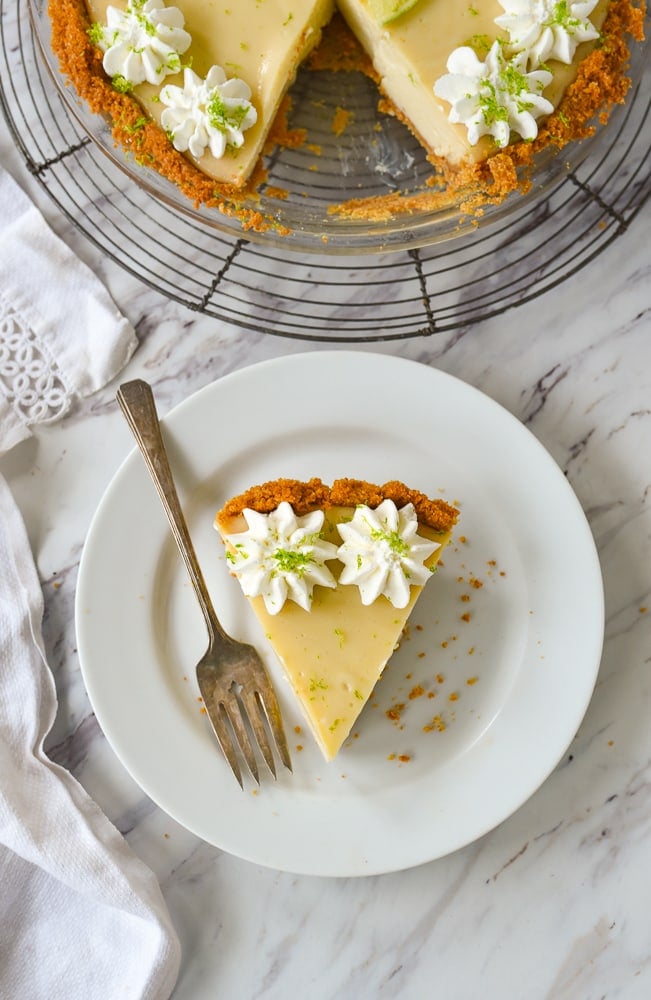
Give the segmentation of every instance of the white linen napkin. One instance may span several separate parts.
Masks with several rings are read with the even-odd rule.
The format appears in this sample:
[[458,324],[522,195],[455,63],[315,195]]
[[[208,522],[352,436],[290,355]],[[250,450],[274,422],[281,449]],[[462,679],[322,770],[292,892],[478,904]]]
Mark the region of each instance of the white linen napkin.
[[[43,597],[23,521],[5,480],[0,475],[0,997],[23,1000],[165,1000],[171,994],[179,969],[180,946],[157,880],[71,774],[48,759],[42,745],[53,723],[57,705],[54,681],[46,661],[41,632]],[[128,360],[136,345],[135,331],[116,309],[103,286],[46,225],[42,217],[7,173],[0,168],[0,454],[28,435],[33,424],[60,418],[76,397],[85,396],[108,382]]]
[[128,322],[116,309],[104,287],[92,273],[47,226],[41,214],[7,172],[0,167],[0,391],[0,448],[6,450],[28,435],[30,424],[56,419],[66,411],[75,395],[85,397],[109,381],[126,363],[136,347],[135,333]]

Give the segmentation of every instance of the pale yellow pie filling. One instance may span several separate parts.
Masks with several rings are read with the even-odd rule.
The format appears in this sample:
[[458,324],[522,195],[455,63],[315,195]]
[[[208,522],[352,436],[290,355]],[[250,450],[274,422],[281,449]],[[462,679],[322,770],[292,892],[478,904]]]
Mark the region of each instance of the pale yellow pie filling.
[[[333,759],[350,733],[400,639],[408,619],[423,587],[412,586],[407,607],[397,609],[382,595],[367,607],[362,604],[358,586],[340,585],[333,589],[316,585],[310,612],[288,599],[278,614],[268,614],[263,597],[250,598],[250,603],[266,636],[283,668],[317,743],[328,761]],[[325,540],[338,544],[341,540],[336,528],[336,523],[351,520],[354,508],[333,506],[325,510],[323,533]],[[418,534],[439,543],[439,548],[424,562],[430,569],[435,566],[450,538],[450,532],[438,532],[426,525],[419,524]],[[242,515],[229,518],[217,518],[216,525],[222,537],[244,531],[247,526]],[[337,580],[342,566],[337,559],[327,563]]]

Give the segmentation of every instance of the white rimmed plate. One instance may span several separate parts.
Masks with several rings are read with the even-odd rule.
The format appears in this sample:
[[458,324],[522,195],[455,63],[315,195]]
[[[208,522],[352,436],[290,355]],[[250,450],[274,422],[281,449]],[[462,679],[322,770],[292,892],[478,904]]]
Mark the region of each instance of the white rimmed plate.
[[[80,564],[76,613],[78,644],[84,681],[100,725],[119,759],[147,794],[182,825],[223,850],[265,866],[312,875],[353,876],[399,870],[438,858],[477,839],[514,812],[546,779],[569,745],[587,708],[599,665],[603,636],[603,589],[595,546],[581,507],[561,471],[538,441],[507,411],[472,387],[425,365],[379,354],[333,351],[296,355],[254,365],[211,384],[174,409],[163,421],[170,456],[198,554],[223,625],[235,636],[255,643],[264,655],[278,691],[295,768],[242,793],[219,752],[200,705],[193,669],[206,644],[203,622],[156,493],[135,448],[114,477],[94,517]],[[380,483],[394,478],[460,505],[461,517],[455,540],[412,614],[410,629],[336,762],[325,764],[303,723],[292,694],[237,584],[229,575],[219,539],[212,526],[215,511],[228,497],[255,483],[281,476],[295,478],[351,476]]]

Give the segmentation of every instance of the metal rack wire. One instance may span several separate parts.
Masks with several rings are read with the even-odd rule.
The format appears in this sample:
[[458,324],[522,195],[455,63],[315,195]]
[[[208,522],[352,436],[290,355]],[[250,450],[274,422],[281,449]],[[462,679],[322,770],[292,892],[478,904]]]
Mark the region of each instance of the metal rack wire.
[[307,341],[351,342],[396,340],[450,331],[502,313],[543,294],[576,274],[608,245],[623,234],[648,197],[651,186],[649,147],[649,67],[623,106],[612,113],[607,142],[594,142],[585,157],[558,175],[558,181],[537,200],[523,200],[507,214],[471,233],[431,246],[369,256],[332,256],[286,253],[244,237],[233,238],[155,198],[132,180],[91,140],[53,84],[36,51],[25,0],[0,0],[0,107],[29,170],[60,209],[96,247],[131,274],[187,308],[251,330]]

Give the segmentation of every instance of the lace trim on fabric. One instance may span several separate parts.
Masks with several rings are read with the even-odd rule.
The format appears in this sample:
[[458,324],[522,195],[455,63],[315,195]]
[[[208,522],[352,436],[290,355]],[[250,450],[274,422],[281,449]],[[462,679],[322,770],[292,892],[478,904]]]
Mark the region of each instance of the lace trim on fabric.
[[37,423],[48,423],[59,419],[69,407],[71,399],[54,359],[45,355],[34,332],[27,326],[17,312],[0,301],[0,391],[7,399],[22,422],[28,426]]

